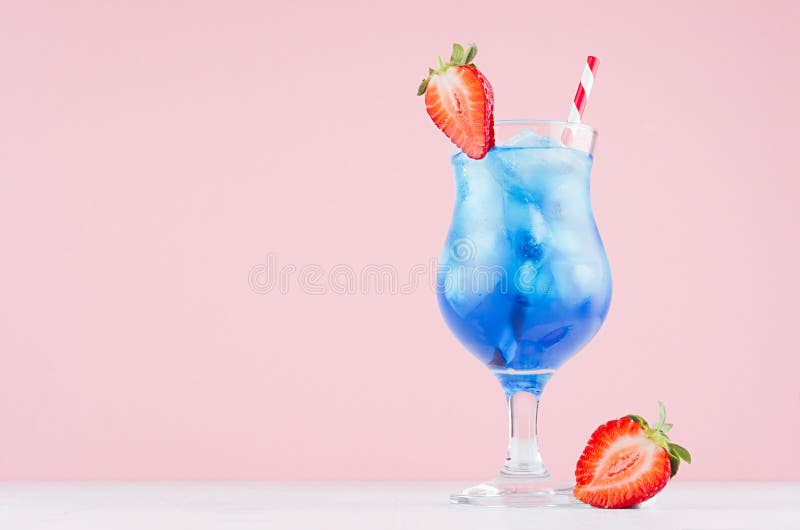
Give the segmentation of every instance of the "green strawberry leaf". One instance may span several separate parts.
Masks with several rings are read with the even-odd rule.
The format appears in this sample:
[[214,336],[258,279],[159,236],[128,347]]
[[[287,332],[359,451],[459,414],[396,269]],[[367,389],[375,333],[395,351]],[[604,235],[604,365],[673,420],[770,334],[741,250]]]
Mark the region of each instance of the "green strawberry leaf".
[[418,88],[417,95],[419,96],[423,95],[426,92],[427,86],[430,80],[430,77],[426,77],[428,78],[423,79]]
[[452,52],[450,60],[450,63],[456,65],[463,65],[466,57],[466,53],[463,47],[459,43],[454,43]]
[[679,445],[674,443],[670,443],[670,452],[673,453],[688,463],[691,463],[691,455],[687,449]]
[[466,57],[464,62],[471,65],[472,62],[477,54],[478,49],[475,43],[472,43],[467,51]]
[[658,401],[659,409],[659,419],[656,425],[654,428],[658,429],[664,425],[666,418],[666,414],[665,407],[662,401]]

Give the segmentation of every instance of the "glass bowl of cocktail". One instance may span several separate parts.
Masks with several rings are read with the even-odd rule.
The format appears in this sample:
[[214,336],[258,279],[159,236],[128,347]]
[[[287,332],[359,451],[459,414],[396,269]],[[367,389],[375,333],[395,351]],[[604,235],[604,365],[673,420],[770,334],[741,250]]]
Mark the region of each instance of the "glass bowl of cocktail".
[[430,116],[461,150],[451,157],[456,187],[455,207],[437,271],[437,295],[440,311],[450,330],[467,349],[490,369],[502,386],[509,406],[510,436],[507,459],[496,477],[451,496],[451,502],[485,505],[555,506],[575,503],[571,483],[554,481],[544,467],[538,446],[536,420],[539,401],[546,384],[559,367],[589,342],[604,322],[611,299],[611,276],[606,254],[595,223],[590,200],[589,185],[596,134],[590,126],[578,123],[597,63],[590,57],[568,121],[524,120],[493,121],[493,92],[488,82],[472,63],[477,49],[455,46],[450,62],[441,61],[420,87]]
[[[539,399],[549,379],[562,364],[580,350],[598,331],[608,311],[611,295],[611,278],[607,258],[593,217],[589,193],[589,182],[595,133],[589,126],[549,121],[496,121],[497,145],[478,161],[460,153],[452,157],[457,192],[453,217],[439,263],[437,293],[440,310],[449,328],[464,346],[496,375],[508,399],[510,430],[508,456],[498,477],[453,496],[452,501],[482,504],[520,504],[546,505],[571,503],[571,485],[552,481],[542,462],[536,436],[536,416]],[[561,143],[568,130],[572,140],[569,148]]]

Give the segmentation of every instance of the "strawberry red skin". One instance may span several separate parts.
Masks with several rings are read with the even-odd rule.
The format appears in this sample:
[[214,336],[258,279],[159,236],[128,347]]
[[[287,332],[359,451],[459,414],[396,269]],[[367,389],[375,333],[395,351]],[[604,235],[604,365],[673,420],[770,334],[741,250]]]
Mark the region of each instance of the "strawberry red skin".
[[426,110],[434,122],[467,156],[477,159],[483,158],[494,145],[494,122],[493,117],[494,97],[492,87],[484,75],[476,67],[469,65],[450,66],[445,72],[432,76],[425,92]]
[[624,417],[619,419],[610,421],[595,430],[577,464],[575,475],[577,484],[574,493],[579,500],[596,507],[607,508],[627,508],[647,500],[662,490],[669,481],[671,469],[668,452],[647,438],[641,425],[630,418]]

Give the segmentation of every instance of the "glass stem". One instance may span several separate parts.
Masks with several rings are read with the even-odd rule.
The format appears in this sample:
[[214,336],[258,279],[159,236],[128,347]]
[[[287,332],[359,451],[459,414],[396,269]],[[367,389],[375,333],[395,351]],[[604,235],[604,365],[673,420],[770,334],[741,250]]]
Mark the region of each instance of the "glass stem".
[[509,475],[543,478],[550,477],[542,462],[537,437],[537,421],[539,401],[539,396],[525,391],[520,391],[508,396],[508,408],[510,437],[507,458],[501,473]]

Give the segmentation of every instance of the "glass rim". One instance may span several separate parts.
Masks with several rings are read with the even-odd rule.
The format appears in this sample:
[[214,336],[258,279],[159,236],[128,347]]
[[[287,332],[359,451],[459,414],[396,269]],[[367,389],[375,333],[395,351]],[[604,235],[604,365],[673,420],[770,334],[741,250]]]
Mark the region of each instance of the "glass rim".
[[574,128],[586,131],[592,135],[593,139],[596,139],[599,132],[589,125],[582,123],[574,123],[561,120],[531,119],[497,119],[493,121],[495,126],[525,125],[526,124],[544,124]]

